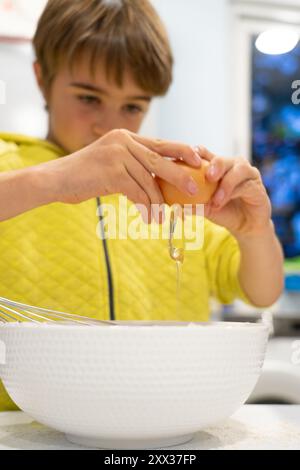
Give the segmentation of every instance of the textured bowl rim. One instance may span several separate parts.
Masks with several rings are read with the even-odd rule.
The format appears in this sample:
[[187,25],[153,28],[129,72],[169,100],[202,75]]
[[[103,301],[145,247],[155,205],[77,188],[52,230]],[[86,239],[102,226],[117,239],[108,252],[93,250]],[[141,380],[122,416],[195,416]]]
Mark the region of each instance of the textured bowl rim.
[[116,331],[129,331],[147,330],[151,331],[156,330],[170,330],[170,328],[176,328],[176,330],[191,331],[204,331],[207,329],[244,331],[250,329],[262,330],[269,331],[269,326],[261,322],[257,323],[253,322],[222,322],[218,321],[200,322],[154,321],[121,321],[119,319],[117,325],[82,325],[64,324],[59,322],[49,323],[12,322],[0,324],[0,331],[6,329],[12,330],[20,328],[24,331],[39,329],[45,331],[46,329],[57,330],[74,330],[78,331],[87,330],[99,330],[103,331],[109,327],[109,331],[115,330]]

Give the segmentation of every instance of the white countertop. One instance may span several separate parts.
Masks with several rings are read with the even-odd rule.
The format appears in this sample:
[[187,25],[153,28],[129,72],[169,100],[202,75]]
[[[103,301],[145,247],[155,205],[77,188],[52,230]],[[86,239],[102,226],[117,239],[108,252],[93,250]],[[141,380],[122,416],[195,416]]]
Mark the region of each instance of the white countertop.
[[[300,405],[244,405],[239,411],[223,423],[199,432],[195,436],[193,440],[186,444],[180,446],[166,448],[166,450],[173,450],[236,449],[289,449],[300,450]],[[0,450],[24,450],[33,449],[37,450],[72,449],[83,449],[85,448],[73,445],[66,440],[63,434],[39,424],[21,412],[0,413]]]

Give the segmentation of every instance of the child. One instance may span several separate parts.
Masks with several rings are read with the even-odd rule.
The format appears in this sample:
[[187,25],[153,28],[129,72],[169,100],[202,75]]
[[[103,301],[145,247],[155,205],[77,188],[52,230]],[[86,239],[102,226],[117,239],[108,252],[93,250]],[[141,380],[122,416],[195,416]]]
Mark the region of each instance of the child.
[[[203,249],[187,252],[182,276],[180,310],[176,309],[176,282],[174,262],[170,259],[166,240],[160,239],[103,238],[103,204],[110,204],[117,210],[117,220],[122,221],[130,207],[119,206],[120,196],[117,181],[126,179],[124,168],[120,171],[119,159],[114,154],[121,148],[118,144],[103,160],[103,172],[98,174],[106,183],[98,199],[71,206],[55,204],[39,208],[0,225],[0,295],[22,302],[102,319],[204,321],[209,319],[209,299],[211,295],[226,305],[237,297],[257,306],[268,306],[275,302],[283,289],[282,252],[271,221],[270,203],[258,171],[243,159],[226,159],[215,156],[202,147],[198,149],[198,155],[211,162],[208,178],[219,183],[219,189],[212,202],[205,209],[205,238]],[[48,161],[55,166],[55,160],[90,145],[100,137],[111,144],[111,134],[130,150],[132,143],[152,146],[152,151],[167,155],[165,143],[140,138],[135,135],[139,130],[152,98],[166,93],[172,80],[172,55],[165,31],[155,11],[147,0],[50,0],[40,20],[34,40],[36,54],[35,73],[49,111],[49,131],[46,141],[15,135],[0,135],[7,148],[1,151],[0,166],[1,171],[21,168]],[[135,180],[150,201],[161,199],[159,189],[148,171],[147,177]],[[4,392],[0,393],[0,409],[10,409],[14,407]],[[133,158],[127,172],[132,181],[139,172]],[[150,159],[154,169],[158,161],[153,152]],[[135,146],[136,158],[140,156],[140,148]],[[75,197],[61,202],[77,202]],[[188,150],[184,147],[182,153],[177,151],[179,157]],[[89,149],[81,153],[88,157]],[[96,235],[96,225],[102,237]],[[70,185],[67,177],[64,185]]]

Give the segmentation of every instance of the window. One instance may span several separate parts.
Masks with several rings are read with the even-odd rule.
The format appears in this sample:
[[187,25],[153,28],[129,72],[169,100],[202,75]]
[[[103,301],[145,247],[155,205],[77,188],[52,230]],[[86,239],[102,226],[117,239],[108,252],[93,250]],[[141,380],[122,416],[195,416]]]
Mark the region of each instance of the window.
[[254,43],[256,38],[252,38],[252,118],[252,139],[251,146],[253,163],[259,168],[272,203],[274,221],[277,233],[281,241],[287,258],[300,256],[300,107],[292,103],[292,83],[300,77],[300,44],[290,53],[275,56],[263,54],[257,50]]
[[246,156],[259,168],[272,203],[273,215],[276,231],[284,249],[286,259],[300,258],[300,106],[292,103],[292,83],[300,78],[300,44],[290,53],[274,56],[263,54],[256,49],[255,42],[258,35],[265,30],[283,25],[293,25],[300,30],[300,3],[285,7],[282,2],[264,2],[231,0],[233,15],[233,38],[235,50],[234,60],[235,76],[232,89],[234,108],[234,150],[236,154]]

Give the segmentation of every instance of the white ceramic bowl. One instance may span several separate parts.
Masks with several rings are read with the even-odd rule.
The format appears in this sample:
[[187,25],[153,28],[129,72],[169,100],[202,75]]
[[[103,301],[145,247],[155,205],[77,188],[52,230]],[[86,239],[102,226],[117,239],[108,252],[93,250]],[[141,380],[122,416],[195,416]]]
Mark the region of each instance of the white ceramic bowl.
[[127,323],[119,326],[76,326],[57,324],[4,324],[0,328],[0,375],[9,394],[19,407],[38,421],[65,433],[70,441],[93,447],[120,449],[154,448],[181,444],[190,440],[197,431],[223,420],[231,415],[247,400],[257,381],[263,363],[268,335],[268,328],[261,324],[229,323],[174,323],[149,325],[140,323],[131,325]]

